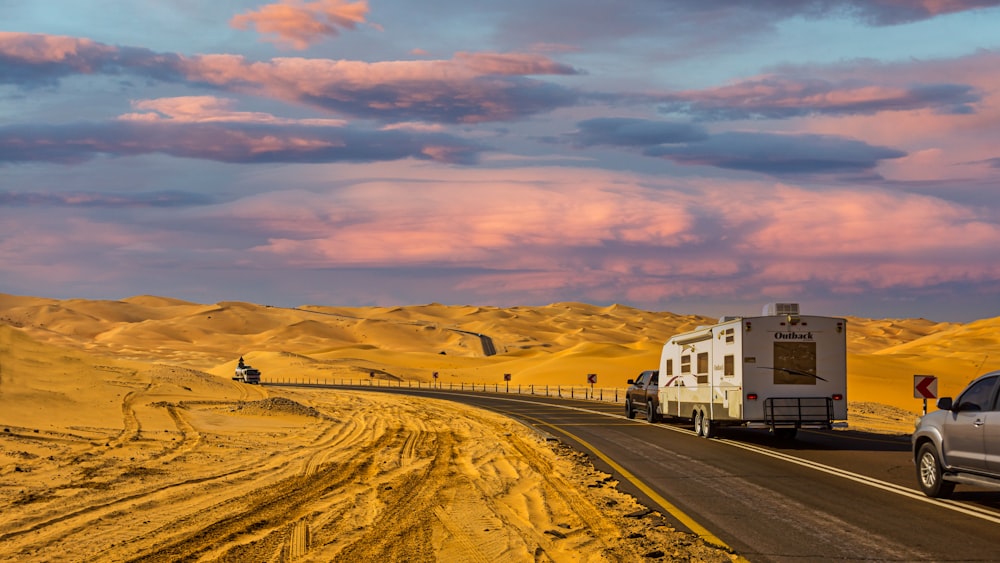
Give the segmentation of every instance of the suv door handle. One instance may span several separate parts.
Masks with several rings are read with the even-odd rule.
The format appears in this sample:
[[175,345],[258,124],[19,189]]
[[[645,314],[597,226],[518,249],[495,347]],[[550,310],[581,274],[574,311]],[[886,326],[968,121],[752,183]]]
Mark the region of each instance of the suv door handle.
[[980,427],[984,425],[984,421],[981,419],[976,419],[974,423],[973,423],[976,428]]

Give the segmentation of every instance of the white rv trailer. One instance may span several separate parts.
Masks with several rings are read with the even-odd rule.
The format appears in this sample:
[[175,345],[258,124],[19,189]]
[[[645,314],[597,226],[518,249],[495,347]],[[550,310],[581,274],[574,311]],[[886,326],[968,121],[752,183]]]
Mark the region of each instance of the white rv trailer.
[[671,337],[663,347],[659,368],[659,412],[664,417],[690,419],[696,432],[703,437],[712,437],[716,426],[740,426],[770,428],[778,436],[794,437],[798,428],[828,428],[846,426],[847,414],[846,341],[846,320],[841,318],[800,315],[797,303],[771,303],[759,317],[723,317],[718,324],[703,327]]

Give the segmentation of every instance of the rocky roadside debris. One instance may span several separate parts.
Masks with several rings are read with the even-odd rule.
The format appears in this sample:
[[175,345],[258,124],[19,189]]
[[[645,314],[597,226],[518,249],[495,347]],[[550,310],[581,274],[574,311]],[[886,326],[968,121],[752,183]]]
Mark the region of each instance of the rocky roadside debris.
[[[736,561],[739,557],[729,551],[707,543],[696,535],[677,530],[658,512],[642,505],[633,497],[617,489],[617,481],[610,475],[596,469],[587,455],[555,440],[548,440],[549,447],[561,458],[568,461],[572,467],[568,476],[615,524],[622,532],[614,551],[632,553],[637,561],[665,561],[719,563]],[[557,537],[566,534],[564,530],[545,530],[544,533]]]
[[271,397],[263,400],[246,402],[242,401],[235,403],[230,409],[231,412],[237,412],[242,414],[257,415],[294,415],[321,418],[326,416],[314,408],[303,405],[293,400],[282,397]]

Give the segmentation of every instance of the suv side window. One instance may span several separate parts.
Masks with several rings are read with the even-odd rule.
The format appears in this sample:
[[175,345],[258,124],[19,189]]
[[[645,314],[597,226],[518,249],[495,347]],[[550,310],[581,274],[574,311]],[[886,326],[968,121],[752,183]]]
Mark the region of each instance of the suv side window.
[[981,380],[965,391],[957,400],[958,410],[965,411],[977,411],[990,410],[993,408],[994,388],[997,381],[997,377],[990,377]]
[[652,371],[654,372],[650,372],[650,385],[658,385],[658,371]]
[[634,381],[634,386],[639,387],[643,386],[647,372],[641,372]]

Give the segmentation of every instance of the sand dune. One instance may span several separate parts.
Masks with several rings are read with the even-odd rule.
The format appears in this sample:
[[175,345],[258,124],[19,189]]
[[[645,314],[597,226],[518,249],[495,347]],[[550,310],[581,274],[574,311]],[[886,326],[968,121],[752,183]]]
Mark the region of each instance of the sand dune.
[[[623,516],[638,506],[581,460],[505,418],[451,404],[339,391],[283,391],[235,383],[229,378],[241,354],[268,377],[378,379],[428,381],[436,371],[445,382],[495,383],[511,372],[514,384],[583,385],[587,373],[599,374],[599,386],[624,387],[626,378],[656,365],[662,342],[675,333],[715,321],[711,318],[573,303],[507,308],[431,305],[384,308],[304,307],[292,309],[233,302],[206,305],[143,295],[118,301],[57,300],[0,294],[0,508],[0,557],[9,560],[106,559],[353,560],[383,555],[396,560],[617,560],[659,549],[707,560],[729,560],[727,555],[665,526],[652,516],[635,522]],[[848,319],[851,426],[889,432],[908,432],[922,403],[911,396],[913,374],[937,374],[940,394],[953,394],[979,372],[1000,368],[1000,317],[961,324],[916,320]],[[490,337],[498,354],[486,356],[480,334]]]
[[[274,377],[351,378],[375,371],[380,377],[427,382],[435,371],[443,381],[485,383],[502,382],[504,373],[512,373],[512,381],[520,384],[584,385],[587,373],[597,373],[599,386],[616,387],[639,371],[656,366],[661,345],[672,334],[716,321],[706,317],[643,311],[619,305],[601,307],[578,303],[558,303],[543,307],[489,307],[430,305],[383,308],[305,306],[291,309],[232,302],[204,305],[160,297],[138,296],[119,301],[58,300],[1,295],[0,320],[42,342],[105,355],[188,367],[227,377],[240,354]],[[850,400],[881,403],[917,413],[921,405],[912,398],[912,375],[937,374],[941,393],[955,393],[976,374],[1000,367],[1000,317],[962,325],[918,319],[848,319]],[[498,355],[485,357],[479,333],[491,337]]]

